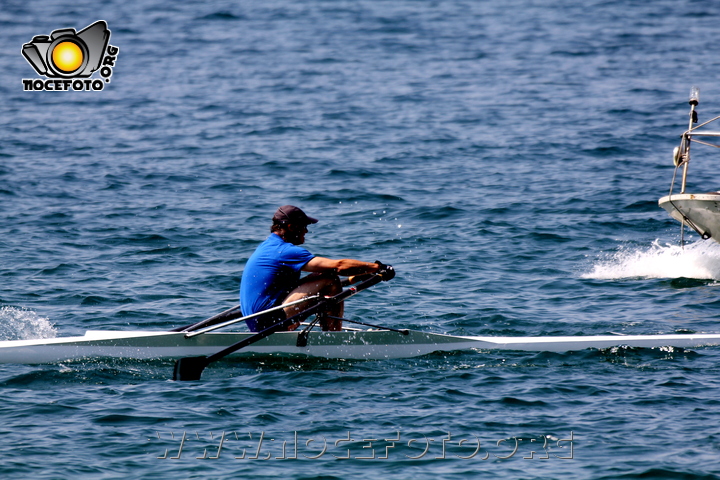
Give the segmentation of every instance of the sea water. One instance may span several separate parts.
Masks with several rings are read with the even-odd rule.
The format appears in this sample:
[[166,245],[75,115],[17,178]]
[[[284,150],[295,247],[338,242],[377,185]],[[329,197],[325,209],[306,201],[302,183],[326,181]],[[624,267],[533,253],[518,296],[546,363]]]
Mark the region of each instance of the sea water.
[[[398,277],[353,297],[346,308],[349,318],[428,332],[509,336],[720,332],[720,245],[687,231],[682,249],[680,227],[656,203],[670,188],[673,148],[688,123],[687,96],[692,85],[700,87],[699,120],[720,114],[718,35],[720,7],[713,2],[631,1],[364,1],[168,2],[159,0],[95,2],[90,1],[5,2],[0,10],[0,217],[0,335],[5,339],[82,335],[86,329],[166,330],[208,317],[235,305],[244,262],[269,232],[270,217],[278,205],[295,204],[320,220],[307,235],[306,247],[317,255],[394,264]],[[88,360],[36,366],[0,365],[0,477],[10,479],[315,478],[720,479],[720,349],[618,348],[564,353],[473,351],[385,361],[328,360],[281,357],[224,360],[208,368],[199,382],[172,382],[172,361]],[[79,29],[105,19],[118,52],[102,91],[24,91],[22,79],[43,79],[21,55],[22,45],[62,27]],[[713,156],[694,148],[688,190],[704,192],[719,188]]]

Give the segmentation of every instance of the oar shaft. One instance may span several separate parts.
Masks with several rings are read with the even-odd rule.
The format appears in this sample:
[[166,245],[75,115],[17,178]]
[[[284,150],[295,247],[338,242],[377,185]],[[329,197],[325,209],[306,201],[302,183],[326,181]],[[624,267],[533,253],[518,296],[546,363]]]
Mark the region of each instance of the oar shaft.
[[385,326],[377,325],[344,318],[328,316],[328,318],[340,320],[348,322],[355,324],[362,325],[374,328],[400,333],[404,335],[409,335],[409,329],[397,329]]
[[240,305],[231,308],[205,320],[192,324],[187,325],[170,330],[172,332],[187,332],[192,331],[227,320],[233,319],[243,315],[240,310]]
[[203,329],[190,332],[185,335],[185,338],[189,338],[234,324],[243,321],[261,316],[270,313],[281,310],[287,307],[292,306],[315,299],[320,298],[320,295],[312,295],[295,301],[284,304],[259,312],[250,315],[235,319],[219,324],[213,325]]

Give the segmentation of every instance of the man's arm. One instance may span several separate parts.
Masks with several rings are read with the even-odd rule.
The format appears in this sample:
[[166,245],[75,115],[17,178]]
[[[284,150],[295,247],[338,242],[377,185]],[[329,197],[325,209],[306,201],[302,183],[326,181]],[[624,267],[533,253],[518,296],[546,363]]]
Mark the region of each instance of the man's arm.
[[335,260],[322,257],[314,257],[301,269],[304,271],[322,273],[333,273],[342,276],[347,276],[358,275],[368,273],[375,273],[380,270],[381,265],[377,263],[372,263],[351,259],[343,259]]

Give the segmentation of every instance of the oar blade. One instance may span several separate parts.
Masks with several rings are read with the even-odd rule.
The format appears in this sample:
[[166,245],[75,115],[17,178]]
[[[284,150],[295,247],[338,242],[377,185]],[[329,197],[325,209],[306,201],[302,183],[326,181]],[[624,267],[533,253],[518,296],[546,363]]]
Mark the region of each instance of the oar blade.
[[203,370],[209,363],[206,356],[199,356],[197,357],[187,357],[176,360],[174,368],[173,380],[178,381],[189,381],[200,380]]

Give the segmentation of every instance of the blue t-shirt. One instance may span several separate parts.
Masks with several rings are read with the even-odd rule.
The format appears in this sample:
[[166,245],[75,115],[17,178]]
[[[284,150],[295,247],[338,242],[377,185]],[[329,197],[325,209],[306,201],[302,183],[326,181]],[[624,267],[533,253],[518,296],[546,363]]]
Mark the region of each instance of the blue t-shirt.
[[[273,232],[255,251],[248,260],[242,275],[240,290],[240,302],[243,315],[245,316],[271,308],[279,304],[297,285],[299,281],[302,267],[314,257],[308,250],[285,241]],[[251,319],[246,322],[251,331],[257,331],[257,319]]]

